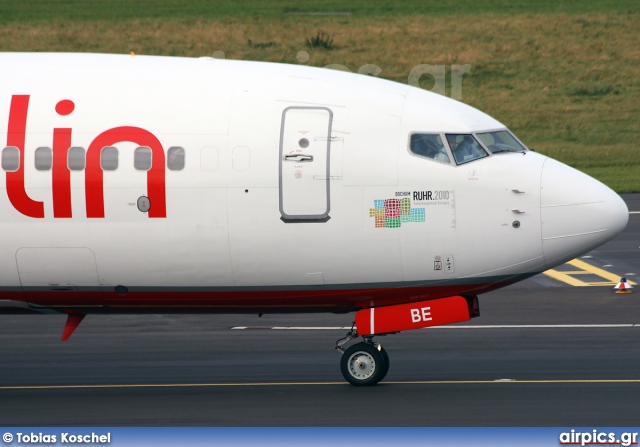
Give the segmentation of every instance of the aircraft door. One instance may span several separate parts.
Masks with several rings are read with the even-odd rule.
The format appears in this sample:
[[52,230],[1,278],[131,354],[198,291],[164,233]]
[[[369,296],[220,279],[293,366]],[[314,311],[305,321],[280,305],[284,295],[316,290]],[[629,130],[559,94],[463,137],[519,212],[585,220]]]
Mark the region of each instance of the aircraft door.
[[303,107],[295,106],[284,109],[282,117],[279,157],[279,203],[281,218],[284,222],[325,222],[329,220],[330,202],[330,151],[333,114],[331,110],[325,107]]

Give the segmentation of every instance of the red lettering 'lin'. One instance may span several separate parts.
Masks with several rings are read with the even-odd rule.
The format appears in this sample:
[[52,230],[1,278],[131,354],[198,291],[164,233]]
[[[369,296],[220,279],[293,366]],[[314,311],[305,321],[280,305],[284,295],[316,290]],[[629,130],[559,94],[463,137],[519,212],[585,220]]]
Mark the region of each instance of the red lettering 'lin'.
[[86,153],[85,191],[86,197],[86,210],[88,218],[105,218],[103,172],[100,165],[100,153],[102,148],[112,146],[118,143],[129,142],[150,148],[152,152],[152,167],[147,173],[147,192],[151,207],[148,212],[149,218],[166,218],[165,163],[165,159],[163,147],[155,135],[141,128],[124,126],[107,130],[93,140]]
[[18,148],[19,152],[19,168],[15,172],[6,172],[6,186],[8,198],[15,209],[24,215],[35,218],[44,218],[44,207],[43,202],[34,201],[27,194],[25,188],[25,166],[24,162],[25,150],[26,128],[29,101],[30,95],[12,95],[8,125],[7,140],[7,146],[12,146]]

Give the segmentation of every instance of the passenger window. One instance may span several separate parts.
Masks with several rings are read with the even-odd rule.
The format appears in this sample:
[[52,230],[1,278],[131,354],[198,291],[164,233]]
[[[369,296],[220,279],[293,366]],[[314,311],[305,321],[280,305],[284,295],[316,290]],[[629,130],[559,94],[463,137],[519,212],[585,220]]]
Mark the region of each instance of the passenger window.
[[134,166],[136,170],[147,171],[151,170],[152,162],[152,153],[151,148],[147,147],[137,147],[134,152]]
[[81,147],[71,147],[68,152],[68,169],[77,171],[85,169],[85,149]]
[[469,134],[447,134],[446,137],[452,152],[455,160],[458,165],[482,158],[487,157],[488,155],[475,138]]
[[1,163],[3,171],[13,172],[17,171],[20,166],[20,150],[16,147],[10,146],[4,148],[2,152],[2,158]]
[[46,171],[51,170],[52,166],[52,149],[48,147],[38,147],[35,152],[35,166],[36,170],[42,171]]
[[440,134],[420,134],[416,133],[411,135],[410,140],[410,148],[411,152],[417,155],[433,159],[440,162],[446,163],[450,163],[450,160],[442,141]]
[[116,170],[118,167],[118,151],[116,147],[105,147],[101,149],[101,154],[100,161],[102,170],[107,171]]
[[167,160],[167,165],[168,169],[174,171],[183,169],[185,165],[185,152],[184,148],[180,147],[172,147],[168,149]]

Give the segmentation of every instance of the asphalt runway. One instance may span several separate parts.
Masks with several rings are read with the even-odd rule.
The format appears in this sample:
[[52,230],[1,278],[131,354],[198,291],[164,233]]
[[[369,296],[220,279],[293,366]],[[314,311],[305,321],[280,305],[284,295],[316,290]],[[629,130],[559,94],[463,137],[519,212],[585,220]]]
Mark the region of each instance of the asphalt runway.
[[[346,384],[339,371],[339,353],[332,348],[350,324],[352,315],[207,315],[89,316],[67,343],[59,342],[64,316],[0,316],[0,423],[5,426],[486,426],[637,426],[640,415],[640,286],[630,295],[615,295],[611,287],[574,287],[542,274],[531,279],[480,297],[481,317],[460,325],[414,331],[378,338],[388,351],[392,361],[388,377],[376,387],[356,388]],[[592,265],[636,281],[640,280],[640,214],[632,214],[626,231],[582,259]],[[632,212],[640,211],[640,195],[623,196]]]

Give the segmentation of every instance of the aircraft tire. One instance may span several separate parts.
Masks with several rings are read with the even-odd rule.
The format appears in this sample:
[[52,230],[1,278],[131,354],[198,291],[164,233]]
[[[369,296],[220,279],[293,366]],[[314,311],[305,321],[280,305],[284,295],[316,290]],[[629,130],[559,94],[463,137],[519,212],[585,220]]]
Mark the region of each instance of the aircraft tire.
[[341,371],[345,379],[351,384],[355,386],[371,386],[376,384],[385,377],[388,367],[388,355],[384,354],[373,345],[368,343],[361,342],[354,345],[347,349],[341,358]]
[[381,345],[380,347],[380,351],[383,357],[384,361],[384,366],[382,372],[382,376],[379,380],[383,380],[386,376],[388,372],[390,364],[390,360],[387,352]]

